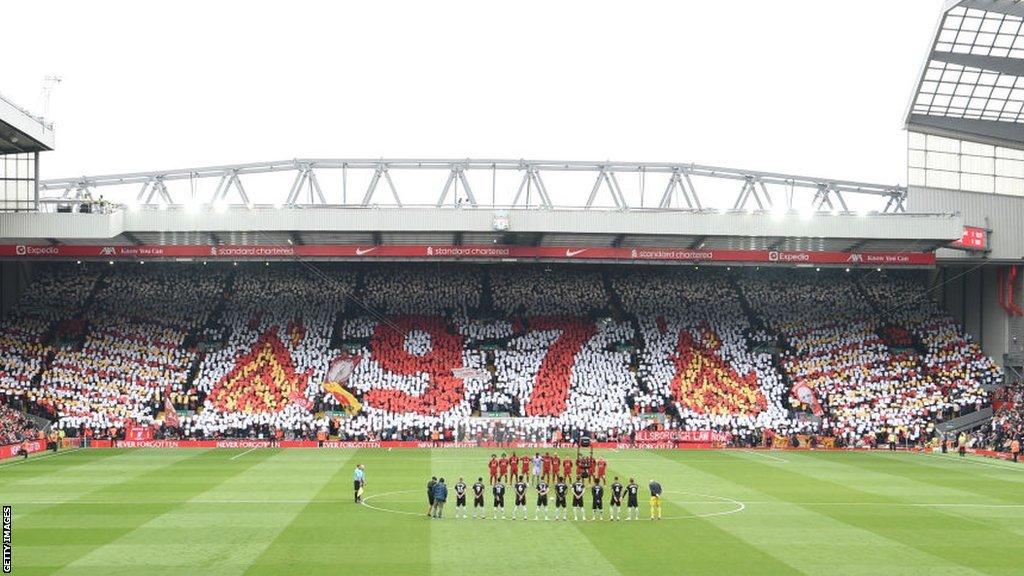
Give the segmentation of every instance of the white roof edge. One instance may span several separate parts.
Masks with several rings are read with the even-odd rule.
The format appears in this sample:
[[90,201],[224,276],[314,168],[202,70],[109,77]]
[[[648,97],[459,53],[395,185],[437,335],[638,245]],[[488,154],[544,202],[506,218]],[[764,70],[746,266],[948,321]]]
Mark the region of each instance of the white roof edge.
[[962,0],[947,0],[946,5],[938,17],[934,27],[934,30],[927,54],[921,65],[911,93],[904,117],[904,129],[908,129],[914,107],[916,101],[926,74],[931,57],[935,50],[945,17],[949,10],[956,6]]
[[34,140],[46,148],[52,150],[55,146],[55,140],[53,126],[39,118],[32,115],[27,111],[0,95],[0,121],[5,122]]

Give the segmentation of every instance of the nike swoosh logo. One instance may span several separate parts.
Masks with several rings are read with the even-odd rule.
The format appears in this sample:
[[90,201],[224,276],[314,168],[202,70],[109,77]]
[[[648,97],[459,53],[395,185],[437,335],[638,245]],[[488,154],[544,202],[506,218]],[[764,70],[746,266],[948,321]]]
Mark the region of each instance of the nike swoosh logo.
[[357,248],[356,250],[356,254],[357,256],[361,256],[369,253],[377,249],[375,248],[377,247],[370,247],[372,248],[367,248],[365,249],[361,248]]
[[571,250],[567,249],[565,253],[566,257],[573,257],[586,251],[586,249],[575,250]]

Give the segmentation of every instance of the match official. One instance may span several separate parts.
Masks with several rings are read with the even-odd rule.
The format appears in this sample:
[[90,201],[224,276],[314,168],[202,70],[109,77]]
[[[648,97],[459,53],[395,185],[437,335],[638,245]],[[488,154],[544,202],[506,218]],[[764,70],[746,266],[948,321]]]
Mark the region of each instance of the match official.
[[360,463],[355,469],[353,478],[354,488],[354,502],[358,504],[362,502],[363,489],[365,482],[364,466]]
[[437,476],[432,476],[426,487],[428,503],[428,508],[427,515],[428,517],[432,516],[435,501],[434,492],[435,487],[437,483]]
[[448,495],[448,490],[443,477],[438,480],[438,481],[434,488],[433,518],[438,519],[442,518],[444,506]]

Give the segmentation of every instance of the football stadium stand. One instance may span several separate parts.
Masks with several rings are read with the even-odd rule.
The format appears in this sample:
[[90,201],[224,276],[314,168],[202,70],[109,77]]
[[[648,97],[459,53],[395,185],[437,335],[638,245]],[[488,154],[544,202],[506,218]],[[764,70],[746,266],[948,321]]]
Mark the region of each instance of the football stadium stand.
[[[798,433],[832,437],[847,445],[869,442],[894,431],[913,444],[932,439],[937,423],[990,406],[988,392],[1002,385],[1002,373],[926,292],[925,271],[907,271],[662,267],[429,264],[257,263],[201,265],[194,263],[44,264],[0,332],[0,393],[7,404],[33,407],[71,435],[119,436],[130,426],[163,424],[160,434],[193,438],[267,438],[279,431],[289,438],[312,438],[327,432],[345,439],[510,439],[544,441],[584,434],[621,439],[646,428],[727,431],[736,443],[761,443],[766,432],[783,437]],[[1019,412],[1004,410],[988,432],[1019,426]],[[331,375],[338,360],[349,363],[350,377]],[[166,425],[171,408],[181,415],[176,427]],[[4,434],[17,423],[5,417]]]

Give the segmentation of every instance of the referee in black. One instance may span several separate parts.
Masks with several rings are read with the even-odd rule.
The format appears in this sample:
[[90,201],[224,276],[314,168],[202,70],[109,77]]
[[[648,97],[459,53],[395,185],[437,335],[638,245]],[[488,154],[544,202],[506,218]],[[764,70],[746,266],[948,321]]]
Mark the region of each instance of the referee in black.
[[428,511],[426,515],[429,517],[432,516],[435,501],[434,494],[434,489],[437,483],[437,476],[432,476],[426,487],[428,502]]

